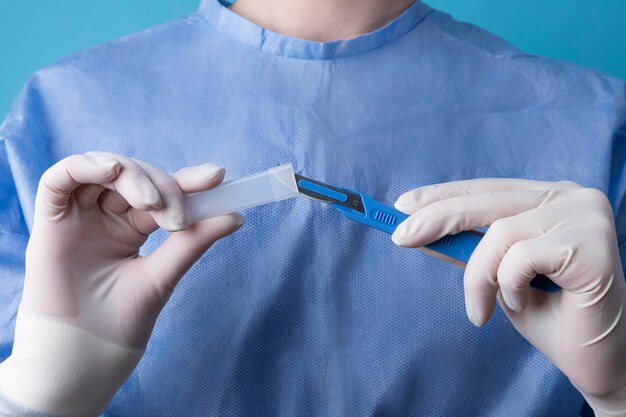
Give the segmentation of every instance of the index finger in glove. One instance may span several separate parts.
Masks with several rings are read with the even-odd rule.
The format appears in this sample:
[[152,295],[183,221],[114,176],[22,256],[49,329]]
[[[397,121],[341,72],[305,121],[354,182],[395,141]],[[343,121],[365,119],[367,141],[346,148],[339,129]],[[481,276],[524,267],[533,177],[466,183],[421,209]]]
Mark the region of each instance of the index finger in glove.
[[113,181],[119,174],[121,167],[119,161],[111,158],[82,155],[73,155],[63,159],[44,172],[39,183],[36,199],[36,208],[38,212],[51,217],[56,217],[63,214],[69,203],[71,194],[82,184],[103,184]]
[[187,228],[186,212],[184,206],[183,193],[173,177],[154,166],[146,162],[133,159],[134,162],[141,166],[151,179],[159,191],[163,202],[163,207],[158,210],[151,211],[150,214],[156,223],[168,231],[179,231]]
[[499,219],[509,217],[536,208],[550,196],[551,190],[500,191],[458,196],[434,202],[419,210],[399,225],[392,237],[394,243],[400,246],[417,248],[422,247],[447,235],[489,225]]
[[121,167],[118,177],[109,183],[101,184],[106,188],[116,191],[122,198],[128,202],[129,206],[142,210],[157,210],[162,208],[163,202],[159,190],[154,183],[152,179],[148,174],[141,166],[131,159],[117,154],[106,152],[95,151],[85,154],[92,157],[116,159]]
[[407,214],[412,214],[428,205],[441,200],[467,195],[478,194],[492,192],[517,191],[528,190],[526,191],[554,189],[579,188],[578,184],[569,181],[549,182],[522,179],[500,178],[482,178],[478,179],[464,180],[423,186],[407,192],[401,195],[395,203],[395,207],[399,210]]
[[[171,176],[183,193],[187,193],[204,191],[215,187],[221,183],[224,177],[224,169],[214,164],[208,164],[183,168]],[[150,213],[134,209],[130,209],[130,213],[133,219],[135,226],[140,233],[147,235],[153,232],[159,227],[153,215]]]

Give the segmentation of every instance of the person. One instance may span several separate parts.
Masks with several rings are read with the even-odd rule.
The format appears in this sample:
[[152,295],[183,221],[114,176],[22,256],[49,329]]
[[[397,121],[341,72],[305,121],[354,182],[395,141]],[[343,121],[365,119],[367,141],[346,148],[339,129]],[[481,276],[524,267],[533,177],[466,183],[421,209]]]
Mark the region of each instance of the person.
[[[196,14],[78,53],[36,73],[27,83],[0,130],[0,276],[1,322],[0,409],[4,415],[117,416],[463,416],[578,416],[585,398],[600,417],[626,415],[626,332],[622,311],[626,296],[622,262],[625,254],[626,90],[624,82],[569,64],[524,54],[493,35],[411,0],[239,1],[228,8],[213,0],[203,0]],[[236,213],[187,225],[182,194],[217,187],[226,173],[234,178],[289,161],[303,175],[366,192],[395,205],[410,215],[391,238],[397,245],[416,249],[451,232],[490,226],[464,271],[413,250],[401,250],[383,234],[349,221],[315,202],[298,198],[249,210],[245,227],[204,254],[210,245],[239,229],[244,219]],[[527,285],[536,273],[545,274],[562,288],[558,293],[541,293]]]

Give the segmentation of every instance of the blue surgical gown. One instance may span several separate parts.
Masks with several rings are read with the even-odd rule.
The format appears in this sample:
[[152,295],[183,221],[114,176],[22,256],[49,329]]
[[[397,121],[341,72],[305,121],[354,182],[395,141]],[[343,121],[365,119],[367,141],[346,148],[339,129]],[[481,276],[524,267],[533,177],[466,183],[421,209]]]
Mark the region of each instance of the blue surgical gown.
[[[147,160],[171,172],[183,167],[212,161],[226,167],[230,179],[289,162],[305,176],[363,191],[391,204],[400,193],[421,185],[481,177],[502,177],[573,181],[605,191],[614,207],[622,253],[626,254],[625,157],[626,88],[623,82],[573,65],[524,54],[497,37],[417,2],[383,28],[350,40],[319,43],[292,38],[260,28],[212,0],[203,1],[197,13],[78,53],[36,73],[27,83],[0,130],[0,359],[8,356],[23,282],[23,256],[32,223],[35,191],[41,172],[63,157],[92,150],[106,150]],[[385,234],[347,220],[331,208],[303,197],[246,210],[247,223],[238,233],[218,243],[187,273],[160,316],[142,361],[111,403],[107,416],[508,416],[577,416],[584,400],[564,376],[516,332],[500,309],[485,328],[475,329],[466,318],[463,299],[462,271],[416,251],[396,247]],[[167,234],[157,231],[142,249],[145,254],[155,249]]]

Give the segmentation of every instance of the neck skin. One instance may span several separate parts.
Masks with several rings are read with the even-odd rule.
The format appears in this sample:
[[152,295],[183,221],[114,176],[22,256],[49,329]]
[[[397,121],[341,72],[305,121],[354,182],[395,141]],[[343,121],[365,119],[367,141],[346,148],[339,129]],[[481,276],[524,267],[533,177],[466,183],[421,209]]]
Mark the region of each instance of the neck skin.
[[239,0],[231,7],[232,11],[266,29],[293,37],[320,42],[349,39],[372,31],[385,25],[399,15],[416,0]]

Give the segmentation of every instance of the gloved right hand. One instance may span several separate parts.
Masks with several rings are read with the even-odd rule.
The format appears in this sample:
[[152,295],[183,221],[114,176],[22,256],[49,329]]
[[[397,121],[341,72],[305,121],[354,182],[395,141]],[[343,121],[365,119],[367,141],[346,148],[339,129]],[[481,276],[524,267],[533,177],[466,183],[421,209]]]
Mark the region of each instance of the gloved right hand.
[[[464,283],[468,317],[478,327],[489,321],[497,300],[516,329],[562,371],[582,393],[598,417],[626,417],[626,322],[623,312],[626,301],[626,286],[611,205],[604,193],[569,182],[548,182],[499,178],[492,178],[457,181],[421,187],[404,194],[396,203],[396,207],[411,216],[398,227],[393,237],[397,244],[408,247],[422,247],[444,236],[488,225],[489,229],[472,254],[465,271]],[[531,289],[530,282],[538,274],[544,274],[561,287],[563,291],[547,293]]]
[[[185,168],[171,176],[149,164],[111,153],[91,152],[84,155],[69,156],[44,172],[38,189],[33,227],[26,254],[26,270],[23,296],[17,316],[14,347],[11,356],[0,365],[0,395],[16,407],[7,413],[18,414],[27,410],[64,416],[97,416],[103,412],[111,398],[135,367],[142,355],[158,315],[184,273],[217,240],[234,232],[243,224],[243,216],[233,214],[206,220],[187,226],[182,193],[202,191],[215,187],[223,180],[224,170],[212,164]],[[139,248],[159,226],[173,233],[155,252],[145,257],[138,256]]]

